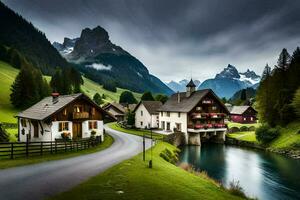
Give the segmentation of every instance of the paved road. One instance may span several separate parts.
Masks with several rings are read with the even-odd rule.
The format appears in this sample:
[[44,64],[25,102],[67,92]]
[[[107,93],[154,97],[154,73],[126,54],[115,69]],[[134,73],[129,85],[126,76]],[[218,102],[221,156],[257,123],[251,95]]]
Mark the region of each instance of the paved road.
[[[43,163],[19,167],[1,170],[0,171],[0,200],[14,200],[23,199],[30,200],[43,199],[47,197],[52,196],[61,192],[66,191],[95,175],[103,171],[120,162],[140,153],[142,150],[142,138],[137,136],[127,134],[113,130],[105,126],[107,132],[116,140],[111,147],[102,151],[96,153],[55,161],[51,161]],[[148,149],[150,146],[150,140],[146,140],[146,145]]]

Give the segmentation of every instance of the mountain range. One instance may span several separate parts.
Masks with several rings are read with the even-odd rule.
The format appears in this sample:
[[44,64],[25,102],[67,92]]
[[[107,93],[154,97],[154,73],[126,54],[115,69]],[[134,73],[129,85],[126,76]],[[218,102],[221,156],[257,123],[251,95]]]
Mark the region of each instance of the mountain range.
[[[178,92],[182,92],[186,91],[186,85],[187,85],[189,81],[186,79],[184,79],[178,82],[174,81],[171,81],[165,84],[171,89],[172,89],[172,91],[176,92],[180,91]],[[198,80],[193,80],[193,81],[195,84],[197,88],[199,86],[201,82]]]
[[216,74],[215,78],[204,80],[206,81],[202,82],[198,89],[205,89],[209,88],[211,89],[220,97],[230,98],[231,97],[238,91],[242,89],[244,89],[248,87],[251,87],[255,89],[258,87],[261,77],[255,73],[255,72],[248,69],[246,72],[239,72],[233,65],[229,64],[228,65],[228,66],[223,69],[220,73]]
[[63,43],[54,42],[53,45],[60,53],[64,57],[70,62],[76,64],[79,70],[87,77],[101,84],[105,84],[109,83],[121,88],[125,88],[137,92],[150,91],[154,93],[172,94],[174,92],[155,76],[151,75],[145,65],[140,61],[121,47],[114,44],[110,41],[109,34],[104,28],[98,26],[93,29],[87,28],[83,29],[79,38],[69,39],[71,38],[65,38]]

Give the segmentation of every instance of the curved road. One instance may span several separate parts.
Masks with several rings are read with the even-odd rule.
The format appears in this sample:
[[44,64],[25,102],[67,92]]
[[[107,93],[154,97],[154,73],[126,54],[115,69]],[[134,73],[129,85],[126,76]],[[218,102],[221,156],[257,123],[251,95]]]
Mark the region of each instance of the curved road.
[[[52,161],[36,164],[0,170],[0,200],[14,200],[23,199],[30,200],[43,199],[68,190],[91,177],[96,175],[124,160],[128,159],[142,151],[142,138],[137,136],[127,134],[117,131],[111,129],[106,126],[106,132],[110,134],[115,140],[111,147],[108,148],[99,152],[56,161]],[[146,148],[150,148],[150,140],[146,138]]]

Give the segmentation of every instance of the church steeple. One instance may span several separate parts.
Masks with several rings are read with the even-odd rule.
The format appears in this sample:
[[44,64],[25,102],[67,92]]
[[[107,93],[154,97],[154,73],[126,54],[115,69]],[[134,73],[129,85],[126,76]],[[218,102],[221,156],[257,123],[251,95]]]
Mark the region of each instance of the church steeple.
[[186,97],[190,97],[191,96],[194,91],[195,93],[196,86],[191,78],[190,82],[186,85]]

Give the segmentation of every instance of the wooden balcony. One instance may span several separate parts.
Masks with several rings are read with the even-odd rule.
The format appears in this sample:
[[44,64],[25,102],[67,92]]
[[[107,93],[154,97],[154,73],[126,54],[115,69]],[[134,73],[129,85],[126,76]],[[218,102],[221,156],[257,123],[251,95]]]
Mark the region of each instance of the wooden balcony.
[[192,119],[200,119],[215,118],[221,118],[225,117],[225,114],[223,113],[192,113],[191,116]]
[[227,128],[226,125],[227,124],[220,123],[217,123],[213,124],[192,124],[188,125],[188,129],[204,129],[219,128]]
[[87,112],[74,112],[73,115],[73,119],[88,119],[89,117],[89,113]]

